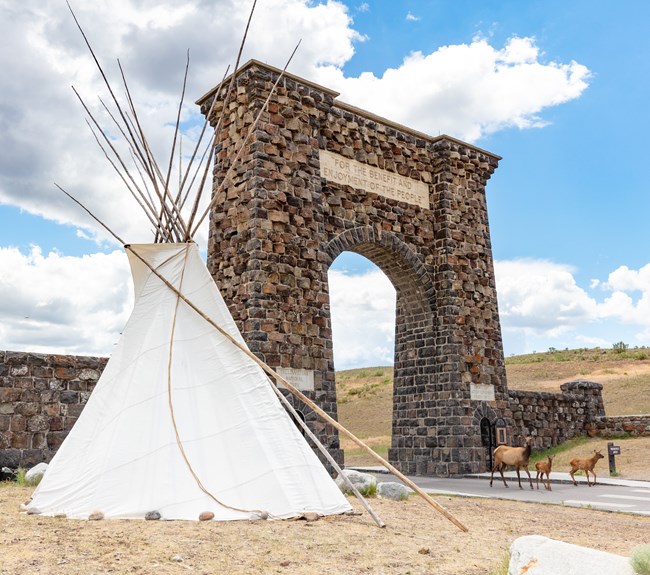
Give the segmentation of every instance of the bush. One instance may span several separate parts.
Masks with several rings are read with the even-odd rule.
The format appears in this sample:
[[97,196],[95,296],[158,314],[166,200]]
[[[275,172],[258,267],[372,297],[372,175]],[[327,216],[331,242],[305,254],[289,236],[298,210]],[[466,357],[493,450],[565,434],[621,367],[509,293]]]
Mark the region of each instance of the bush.
[[625,352],[628,348],[629,346],[623,342],[621,341],[613,344],[613,350],[617,353],[621,353]]
[[27,469],[19,468],[16,472],[16,483],[20,486],[29,486],[33,487],[37,486],[40,482],[43,476],[39,474],[34,480],[28,481],[26,477]]
[[635,574],[640,575],[650,575],[650,545],[644,545],[634,548],[630,559],[630,563]]

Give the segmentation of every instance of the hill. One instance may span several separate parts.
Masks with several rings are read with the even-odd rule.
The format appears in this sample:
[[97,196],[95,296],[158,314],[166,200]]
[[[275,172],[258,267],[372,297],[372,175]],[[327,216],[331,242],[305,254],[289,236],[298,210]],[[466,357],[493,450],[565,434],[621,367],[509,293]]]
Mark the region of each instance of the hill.
[[[627,349],[622,344],[610,349],[549,350],[548,352],[506,357],[506,372],[509,389],[555,392],[560,392],[560,384],[577,379],[585,379],[602,384],[605,408],[608,415],[621,415],[650,413],[650,348]],[[341,423],[366,442],[382,456],[386,456],[390,444],[392,409],[392,391],[393,371],[392,366],[385,366],[339,371],[336,375],[339,417]],[[374,464],[365,454],[342,436],[341,443],[346,455],[346,465]],[[586,447],[578,445],[571,448],[581,454],[585,452]],[[650,446],[650,438],[647,443],[641,441],[646,448]],[[565,457],[573,456],[573,451],[569,450]],[[626,443],[628,452],[632,449],[631,444]]]

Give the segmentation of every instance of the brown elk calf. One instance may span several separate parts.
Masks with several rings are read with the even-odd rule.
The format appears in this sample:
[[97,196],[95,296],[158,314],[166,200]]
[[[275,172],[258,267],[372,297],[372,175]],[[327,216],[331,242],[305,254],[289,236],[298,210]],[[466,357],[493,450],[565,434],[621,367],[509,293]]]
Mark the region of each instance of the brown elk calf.
[[541,475],[543,485],[544,483],[544,475],[546,474],[547,481],[544,487],[551,492],[550,473],[554,456],[552,455],[547,456],[547,461],[539,461],[535,463],[535,467],[537,472],[536,481],[537,485],[537,489],[539,489],[539,480]]
[[494,451],[494,462],[491,475],[490,486],[492,486],[494,471],[498,469],[505,486],[508,487],[504,477],[503,470],[506,466],[511,466],[515,468],[517,475],[520,489],[523,489],[520,477],[520,468],[524,469],[528,475],[531,489],[533,489],[532,479],[528,467],[530,457],[532,449],[532,436],[526,439],[526,447],[511,447],[503,445],[497,447]]
[[[571,470],[570,475],[576,487],[577,483],[573,474],[578,470],[584,470],[586,475],[588,486],[596,485],[596,474],[594,470],[594,467],[598,460],[604,458],[601,452],[594,450],[592,457],[588,458],[575,458],[570,461]],[[592,471],[594,480],[593,484],[589,482],[589,472]]]

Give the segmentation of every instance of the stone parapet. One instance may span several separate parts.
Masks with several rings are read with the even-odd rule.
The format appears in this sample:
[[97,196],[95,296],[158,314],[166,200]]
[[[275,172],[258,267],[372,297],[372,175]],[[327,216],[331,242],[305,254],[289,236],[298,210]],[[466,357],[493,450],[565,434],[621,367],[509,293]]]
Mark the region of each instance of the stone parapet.
[[78,418],[108,359],[95,357],[55,355],[7,351],[0,351],[0,467],[5,466],[12,468],[29,467],[42,461],[49,462]]

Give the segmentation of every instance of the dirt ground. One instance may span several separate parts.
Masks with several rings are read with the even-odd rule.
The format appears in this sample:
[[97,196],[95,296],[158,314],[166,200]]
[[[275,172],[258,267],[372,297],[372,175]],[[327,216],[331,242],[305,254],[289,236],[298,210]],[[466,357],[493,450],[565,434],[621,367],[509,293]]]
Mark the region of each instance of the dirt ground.
[[[405,502],[371,499],[371,505],[388,527],[379,529],[368,514],[328,517],[311,523],[303,520],[268,522],[154,522],[117,520],[81,521],[27,515],[19,512],[19,504],[28,498],[32,489],[13,485],[0,487],[0,571],[3,575],[36,574],[58,575],[119,574],[157,575],[191,573],[206,575],[271,574],[403,574],[495,574],[503,564],[513,539],[528,534],[536,534],[627,556],[635,546],[650,543],[650,517],[590,510],[492,500],[441,496],[433,497],[470,530],[465,533],[414,494]],[[350,499],[355,509],[362,510],[356,499]]]

